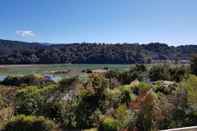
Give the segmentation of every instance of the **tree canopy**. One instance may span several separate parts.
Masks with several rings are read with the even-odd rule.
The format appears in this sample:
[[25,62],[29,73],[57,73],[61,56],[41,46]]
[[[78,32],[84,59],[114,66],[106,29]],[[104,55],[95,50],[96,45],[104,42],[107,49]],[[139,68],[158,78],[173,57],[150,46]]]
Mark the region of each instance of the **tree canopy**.
[[60,44],[52,44],[32,43],[4,40],[0,40],[0,64],[43,64],[66,63],[76,63],[95,64],[99,63],[100,64],[122,64],[145,63],[151,63],[155,61],[160,61],[165,60],[169,61],[174,60],[188,60],[192,54],[197,52],[197,46],[195,45],[178,46],[178,47],[169,46],[166,44],[159,43],[139,44],[133,44],[125,43],[121,44],[99,43],[82,43]]

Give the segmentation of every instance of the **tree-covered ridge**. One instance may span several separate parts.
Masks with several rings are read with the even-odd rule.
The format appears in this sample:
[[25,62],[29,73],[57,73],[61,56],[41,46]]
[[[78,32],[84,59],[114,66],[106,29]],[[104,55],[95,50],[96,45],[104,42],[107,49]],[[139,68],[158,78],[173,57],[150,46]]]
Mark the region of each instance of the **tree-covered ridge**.
[[175,47],[173,46],[169,46],[166,44],[159,43],[139,44],[131,44],[127,43],[119,44],[90,43],[82,43],[60,44],[52,44],[32,43],[4,40],[0,40],[0,64],[33,64],[35,63],[40,64],[63,63],[85,63],[89,64],[94,63],[94,64],[99,63],[120,64],[145,63],[149,63],[161,60],[189,60],[191,54],[197,53],[197,45],[188,45]]

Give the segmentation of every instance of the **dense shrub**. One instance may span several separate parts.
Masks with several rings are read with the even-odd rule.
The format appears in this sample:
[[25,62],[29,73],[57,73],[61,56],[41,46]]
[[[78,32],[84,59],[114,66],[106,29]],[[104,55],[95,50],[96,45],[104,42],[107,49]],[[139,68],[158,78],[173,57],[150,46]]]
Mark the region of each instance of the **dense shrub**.
[[21,116],[17,116],[13,118],[5,124],[5,125],[2,130],[3,131],[54,131],[55,127],[55,124],[51,121],[43,117],[29,116],[19,115]]
[[19,86],[22,85],[38,85],[50,83],[53,83],[53,81],[46,79],[42,76],[36,75],[28,75],[26,76],[9,76],[5,78],[2,82],[2,84],[7,85]]
[[180,86],[184,88],[186,90],[187,96],[187,100],[188,104],[196,110],[197,110],[197,76],[193,75],[190,75],[189,78],[182,82]]
[[139,109],[140,109],[138,113],[136,127],[141,131],[141,130],[146,131],[158,130],[158,124],[162,118],[162,113],[160,111],[157,100],[156,94],[153,93],[155,92],[147,92],[144,97],[140,97],[141,99],[141,105]]
[[184,66],[177,66],[173,68],[171,68],[169,69],[170,79],[172,81],[180,82],[181,81],[187,78],[189,74],[189,68],[188,68]]
[[47,103],[43,105],[43,110],[42,115],[43,115],[55,121],[59,122],[63,122],[65,110],[65,102],[58,100],[54,100],[50,102],[47,102]]
[[192,126],[196,126],[197,122],[197,111],[193,110],[187,106],[179,106],[171,113],[169,118],[164,120],[160,125],[160,129],[165,129],[176,128],[187,127]]
[[[72,96],[72,99],[66,101],[65,106],[65,110],[63,114],[63,127],[66,129],[85,129],[94,127],[98,125],[99,117],[101,113],[100,108],[100,107],[104,105],[102,103],[104,99],[104,89],[109,87],[109,82],[101,75],[95,75],[91,74],[88,79],[89,80],[82,85],[84,86],[80,85],[76,90],[75,95]],[[70,89],[73,90],[75,89]]]
[[77,77],[70,77],[72,78],[67,78],[60,81],[59,84],[59,88],[62,89],[60,90],[64,92],[65,91],[66,92],[71,89],[68,88],[72,85],[73,82],[77,80]]
[[99,115],[101,114],[100,110],[102,110],[103,104],[105,100],[104,91],[105,93],[105,88],[109,88],[109,81],[105,79],[102,75],[91,75],[89,80],[85,87],[88,92],[89,93],[84,93],[80,94],[80,99],[75,112],[76,116],[77,127],[85,128],[89,128],[93,127],[98,124]]
[[100,125],[99,130],[102,131],[117,131],[118,129],[118,121],[114,119],[114,118],[110,116],[107,116],[103,118],[103,120]]
[[[168,112],[172,112],[170,113],[166,113],[166,116],[164,120],[160,124],[160,129],[176,128],[180,127],[195,126],[197,123],[197,98],[197,77],[194,75],[190,75],[189,77],[180,83],[178,84],[171,82],[167,82],[167,84],[166,84],[163,82],[159,83],[160,86],[161,87],[156,89],[160,89],[156,91],[160,91],[166,94],[161,97],[165,98],[163,97],[167,98],[167,101],[163,102],[162,107],[163,110],[164,109]],[[163,107],[165,104],[166,106],[167,107]],[[160,96],[160,100],[161,102],[161,98]]]
[[120,79],[123,85],[124,84],[128,84],[135,80],[139,80],[144,81],[146,78],[146,72],[147,70],[145,65],[137,65],[139,64],[135,65],[135,66],[130,68],[128,72],[124,72],[120,75]]
[[114,117],[117,121],[117,125],[119,129],[122,129],[130,127],[135,124],[136,117],[136,113],[133,111],[129,109],[128,108],[126,105],[122,104],[118,106],[115,110],[113,114]]
[[192,56],[191,61],[191,70],[193,74],[197,75],[197,54],[196,54]]
[[164,80],[169,80],[170,78],[169,72],[168,71],[168,67],[169,69],[168,65],[156,65],[152,67],[149,72],[149,77],[151,81]]
[[158,81],[153,83],[153,88],[155,91],[156,92],[160,92],[167,95],[171,94],[177,90],[179,89],[177,88],[179,88],[177,83],[176,82],[166,81]]
[[[11,87],[12,90],[16,89],[16,97],[14,94],[10,97],[11,92],[2,91],[3,88],[0,88],[0,106],[6,107],[8,106],[13,108],[15,115],[25,114],[25,115],[43,116],[58,123],[64,130],[68,130],[75,129],[73,130],[94,128],[98,127],[99,130],[115,131],[120,130],[155,130],[169,128],[174,128],[184,126],[197,125],[197,101],[196,103],[197,95],[197,78],[194,74],[187,77],[187,71],[185,67],[164,65],[152,67],[149,75],[156,80],[161,80],[154,82],[146,82],[143,80],[147,79],[147,71],[145,65],[137,65],[130,68],[130,70],[125,72],[111,71],[105,74],[99,74],[95,73],[87,74],[84,80],[79,77],[74,77],[62,80],[58,83],[50,84],[44,84],[36,83],[39,85],[21,87],[15,88]],[[118,80],[122,83],[121,85],[113,86],[112,81],[114,79]],[[26,83],[34,83],[31,81],[25,80]],[[23,126],[20,126],[21,130],[23,130]],[[0,109],[0,118],[1,116],[1,107]],[[26,122],[26,116],[23,118]],[[143,81],[135,80],[136,78]],[[33,130],[37,130],[36,126]],[[10,99],[13,101],[9,103]],[[27,129],[26,125],[24,128]],[[17,124],[17,129],[19,129]],[[30,131],[32,130],[28,127]]]
[[181,81],[188,76],[188,70],[187,68],[183,66],[179,66],[173,67],[169,65],[163,64],[165,65],[156,65],[151,68],[149,72],[149,77],[151,81],[164,80],[174,81],[178,82]]
[[138,80],[145,80],[146,78],[146,72],[147,70],[145,65],[136,65],[133,67],[134,66],[130,67],[129,71],[120,72],[118,71],[110,71],[106,73],[106,77],[112,79],[112,78],[116,78],[123,84],[128,84],[132,82],[132,81],[137,79]]
[[77,127],[77,123],[76,120],[77,118],[75,113],[76,111],[77,106],[78,108],[78,98],[73,98],[72,100],[68,101],[67,102],[65,105],[65,112],[62,113],[62,119],[63,117],[62,122],[62,124],[63,128],[68,129],[76,129],[80,127]]
[[47,103],[47,99],[48,101],[50,97],[56,90],[58,88],[54,85],[48,85],[50,86],[42,87],[32,86],[22,89],[18,91],[17,90],[16,99],[16,113],[20,114],[33,115],[42,113],[44,108]]

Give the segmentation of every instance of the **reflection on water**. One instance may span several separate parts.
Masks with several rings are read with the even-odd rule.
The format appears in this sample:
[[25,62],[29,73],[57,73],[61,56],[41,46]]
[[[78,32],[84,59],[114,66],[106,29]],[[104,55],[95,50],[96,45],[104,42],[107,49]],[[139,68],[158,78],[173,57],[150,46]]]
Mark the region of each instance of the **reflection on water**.
[[63,77],[54,75],[45,74],[44,77],[49,80],[51,80],[57,82],[63,79],[61,78]]
[[2,81],[7,77],[5,75],[0,75],[0,81]]

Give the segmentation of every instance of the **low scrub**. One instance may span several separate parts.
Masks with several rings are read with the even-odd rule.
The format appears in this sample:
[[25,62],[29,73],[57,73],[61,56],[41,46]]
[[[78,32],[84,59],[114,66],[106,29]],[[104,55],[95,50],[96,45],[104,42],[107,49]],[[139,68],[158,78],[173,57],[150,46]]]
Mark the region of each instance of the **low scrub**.
[[169,65],[165,64],[163,65],[156,65],[151,68],[149,72],[149,77],[151,81],[166,80],[170,81],[174,81],[179,82],[186,78],[187,78],[189,72],[187,68],[183,66],[179,66],[173,67]]
[[147,76],[147,70],[145,65],[135,65],[135,66],[130,68],[129,71],[120,72],[118,71],[110,71],[105,74],[106,77],[110,79],[115,78],[119,80],[122,84],[128,84],[134,80],[141,80],[143,81],[148,78],[146,78]]
[[188,104],[192,106],[197,112],[197,76],[193,75],[190,75],[189,78],[181,83],[181,86],[186,90],[187,94],[187,100]]
[[56,125],[55,127],[55,123],[43,117],[28,116],[22,115],[18,115],[20,116],[17,116],[13,118],[4,125],[2,131],[55,131]]
[[44,110],[46,103],[47,105],[47,100],[49,100],[53,93],[56,91],[57,87],[54,85],[49,85],[45,87],[32,86],[28,87],[27,87],[23,89],[18,90],[16,96],[16,113],[21,114],[27,114],[25,115],[34,114],[40,114]]
[[24,85],[38,85],[50,83],[53,83],[53,81],[47,79],[46,80],[44,76],[34,75],[28,75],[26,76],[9,76],[5,78],[2,82],[3,85],[19,86]]
[[110,116],[106,116],[105,118],[104,116],[102,123],[100,125],[99,130],[104,131],[117,131],[118,129],[118,121],[114,119],[114,118]]

